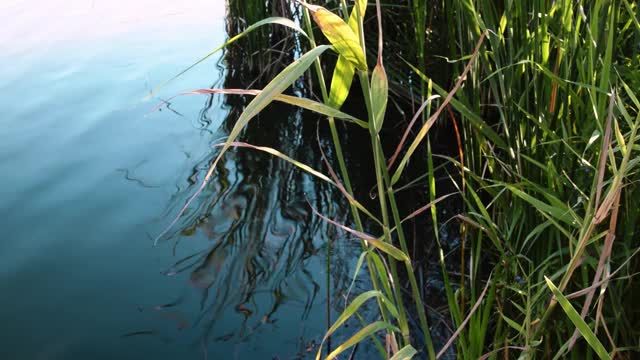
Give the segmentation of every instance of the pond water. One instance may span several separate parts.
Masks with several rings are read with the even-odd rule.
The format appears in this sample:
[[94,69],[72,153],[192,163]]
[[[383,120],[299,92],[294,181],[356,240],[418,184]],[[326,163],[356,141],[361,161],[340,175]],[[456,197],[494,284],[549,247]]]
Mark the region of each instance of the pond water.
[[[0,359],[189,359],[193,358],[284,359],[306,356],[326,328],[328,280],[333,299],[350,284],[349,274],[358,256],[357,242],[337,241],[333,252],[331,278],[327,279],[325,244],[337,231],[312,215],[307,201],[326,213],[341,217],[335,194],[282,161],[244,149],[230,152],[214,180],[173,229],[154,246],[154,238],[165,229],[202,179],[214,154],[210,147],[224,137],[238,107],[221,97],[187,96],[173,99],[155,112],[154,107],[179,91],[220,85],[227,73],[219,55],[164,88],[151,101],[141,101],[152,89],[225,40],[225,0],[156,3],[150,0],[4,0],[0,5],[0,94],[0,222],[3,232],[0,247]],[[308,114],[271,106],[255,125],[257,145],[289,143],[288,154],[320,167],[322,162],[309,147],[315,141],[315,123],[299,125]],[[286,117],[292,126],[273,131],[267,121],[271,117]]]

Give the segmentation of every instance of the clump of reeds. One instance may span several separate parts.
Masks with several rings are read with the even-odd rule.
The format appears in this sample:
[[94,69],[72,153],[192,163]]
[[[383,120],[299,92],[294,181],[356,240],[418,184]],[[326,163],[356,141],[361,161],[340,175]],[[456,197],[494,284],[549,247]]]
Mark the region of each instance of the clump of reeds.
[[[488,353],[503,356],[515,353],[526,358],[559,358],[570,352],[582,357],[634,357],[627,354],[638,351],[638,312],[622,299],[638,292],[630,283],[637,265],[637,223],[639,216],[638,177],[640,108],[638,89],[628,85],[640,78],[640,66],[630,67],[637,55],[640,28],[637,5],[628,1],[521,1],[461,0],[446,2],[452,60],[471,52],[477,39],[487,34],[487,46],[480,50],[480,57],[469,74],[465,86],[452,102],[457,120],[463,124],[464,158],[450,159],[465,169],[459,186],[468,209],[457,218],[467,227],[467,251],[461,251],[464,278],[449,303],[454,324],[461,325],[466,316],[470,320],[458,338],[457,354],[462,358],[478,358]],[[480,302],[480,292],[488,275],[487,264],[493,264],[489,296]],[[461,310],[464,304],[480,304],[479,310],[470,315]],[[434,92],[444,95],[444,89],[433,83]],[[426,83],[430,79],[414,67]]]
[[[323,355],[332,359],[361,341],[372,339],[383,358],[406,359],[415,356],[437,358],[452,345],[458,358],[510,357],[515,353],[524,358],[561,357],[570,351],[607,358],[638,350],[638,314],[624,296],[638,292],[631,284],[637,264],[636,223],[640,218],[638,182],[640,107],[637,88],[629,84],[640,84],[638,51],[640,35],[637,4],[624,0],[578,0],[532,1],[455,0],[444,3],[450,41],[448,58],[453,60],[458,74],[450,87],[432,82],[425,67],[424,36],[417,36],[417,65],[407,64],[424,82],[418,85],[425,101],[390,160],[383,155],[381,133],[389,97],[389,83],[383,61],[383,33],[365,34],[363,20],[369,5],[366,0],[357,0],[351,7],[343,0],[337,14],[317,5],[302,2],[304,31],[292,20],[271,17],[249,27],[241,36],[265,24],[280,24],[295,30],[308,41],[309,50],[279,73],[263,90],[207,89],[193,92],[255,95],[237,121],[198,191],[187,201],[178,218],[209,181],[218,162],[232,146],[268,152],[337,187],[348,200],[356,228],[350,229],[313,209],[316,215],[360,238],[372,289],[356,296],[326,333],[326,340],[368,301],[377,301],[380,318],[356,331],[348,340]],[[328,174],[300,163],[275,149],[236,142],[243,128],[271,101],[281,101],[326,115],[338,160],[338,173],[326,161]],[[438,253],[454,333],[441,350],[434,347],[421,291],[416,279],[402,223],[429,210],[434,223],[445,220],[460,222],[462,241],[457,260]],[[451,177],[464,201],[465,211],[449,219],[438,219],[435,205],[445,197],[437,198],[429,131],[437,120],[448,116],[456,126],[459,153],[447,159],[460,170],[460,177]],[[369,131],[379,209],[369,210],[354,198],[335,120],[348,121]],[[418,148],[427,146],[431,202],[405,218],[399,211],[394,188]],[[316,74],[322,97],[321,102],[282,94],[289,86],[311,67]],[[364,121],[341,111],[354,79],[361,83],[367,117]],[[426,1],[411,1],[417,35],[425,32]],[[339,55],[330,82],[327,86],[320,57],[330,49]],[[377,58],[373,67],[368,66],[365,36],[378,38]],[[378,224],[377,235],[365,233],[363,216]],[[328,45],[317,45],[313,24],[320,29]],[[410,326],[408,306],[416,310],[418,326]],[[403,293],[400,269],[409,281],[409,296]],[[456,262],[460,274],[449,274],[447,262]],[[417,122],[417,134],[404,146]],[[380,1],[376,1],[377,18],[380,23]],[[382,343],[376,334],[385,333]]]

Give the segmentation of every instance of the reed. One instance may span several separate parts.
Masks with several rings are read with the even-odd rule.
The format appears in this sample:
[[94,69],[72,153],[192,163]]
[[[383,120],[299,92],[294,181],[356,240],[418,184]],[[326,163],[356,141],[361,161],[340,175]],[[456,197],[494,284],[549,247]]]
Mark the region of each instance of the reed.
[[[471,267],[457,292],[461,304],[476,304],[489,270],[493,273],[488,296],[475,314],[466,314],[454,305],[449,309],[457,326],[465,316],[470,319],[457,341],[457,354],[463,358],[478,358],[484,354],[517,353],[526,358],[559,358],[570,352],[579,356],[624,357],[637,350],[637,311],[618,300],[635,291],[626,280],[615,281],[614,270],[619,269],[618,279],[629,279],[637,268],[635,232],[630,224],[638,221],[637,181],[637,128],[640,123],[637,88],[628,86],[640,76],[638,65],[629,59],[637,58],[637,41],[640,31],[637,5],[626,1],[510,1],[458,0],[445,3],[452,46],[450,56],[453,60],[469,53],[479,37],[488,34],[488,45],[480,50],[480,59],[468,75],[466,84],[452,103],[463,126],[464,158],[449,158],[454,163],[464,167],[465,192],[461,181],[457,181],[467,208],[466,213],[458,217],[470,230],[466,239],[468,250],[460,252]],[[567,315],[556,314],[558,301]],[[444,89],[434,84],[435,92],[445,95]],[[425,82],[431,79],[414,66]],[[577,340],[580,334],[586,343]],[[492,320],[489,313],[498,314]]]
[[[588,0],[527,1],[461,0],[443,1],[440,7],[448,32],[448,57],[454,76],[450,84],[437,84],[426,64],[427,1],[413,0],[405,3],[415,30],[417,50],[414,60],[383,55],[382,4],[358,0],[352,5],[343,0],[330,9],[298,0],[295,5],[304,29],[290,19],[271,17],[247,28],[239,37],[265,25],[282,25],[297,32],[307,51],[281,71],[261,90],[231,89],[206,89],[195,92],[255,95],[229,133],[202,185],[181,211],[178,218],[208,182],[221,158],[231,147],[245,147],[272,154],[338,188],[350,205],[354,230],[311,208],[318,217],[361,239],[363,253],[357,267],[367,266],[372,289],[356,296],[327,330],[325,342],[351,319],[358,319],[365,303],[376,301],[379,316],[336,347],[320,348],[317,356],[331,359],[360,342],[371,338],[383,358],[406,359],[416,356],[433,359],[447,354],[465,359],[506,357],[559,358],[571,352],[579,357],[631,358],[631,352],[640,350],[637,342],[640,316],[631,299],[639,292],[632,282],[638,267],[637,224],[640,219],[639,193],[640,61],[640,25],[637,5],[627,0]],[[239,143],[237,137],[259,112],[275,100],[321,113],[329,124],[338,164],[337,174],[326,159],[326,173],[291,158],[275,149]],[[409,252],[405,221],[423,215],[432,220],[450,321],[455,329],[445,344],[437,350],[431,337],[424,296],[414,271],[417,255]],[[336,122],[343,121],[368,130],[378,209],[367,209],[355,197]],[[420,93],[423,103],[390,159],[384,155],[382,133],[391,86],[402,82],[396,70],[390,78],[384,64],[390,62],[395,69],[404,67],[422,81],[406,83],[407,93]],[[398,183],[412,183],[404,171],[416,161],[427,161],[427,187],[431,202],[408,216],[401,213],[397,199]],[[444,220],[435,205],[448,196],[438,197],[435,160],[446,160],[455,171],[448,176],[463,204],[462,212]],[[431,128],[448,117],[455,129],[455,154],[433,154]],[[283,95],[284,91],[311,68],[316,75],[321,101]],[[362,91],[367,119],[359,119],[340,110],[356,78]],[[438,229],[441,222],[457,222],[460,227],[461,246],[449,255],[445,254]],[[328,84],[322,60],[330,50],[338,55]],[[378,19],[377,32],[366,31],[365,17]],[[377,226],[367,232],[363,224],[365,219]]]

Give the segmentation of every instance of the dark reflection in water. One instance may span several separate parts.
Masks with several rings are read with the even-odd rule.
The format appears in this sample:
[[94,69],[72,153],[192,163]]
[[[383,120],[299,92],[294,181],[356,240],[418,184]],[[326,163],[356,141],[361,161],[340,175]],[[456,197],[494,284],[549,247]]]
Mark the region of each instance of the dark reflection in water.
[[[256,150],[241,148],[227,152],[207,187],[160,243],[163,250],[172,252],[174,260],[163,272],[166,277],[179,279],[186,287],[179,294],[169,294],[152,308],[181,333],[174,338],[190,337],[191,344],[199,347],[205,356],[233,344],[236,358],[303,357],[315,352],[327,326],[358,288],[347,294],[355,264],[360,253],[359,243],[312,214],[311,206],[342,223],[349,223],[348,206],[338,191],[280,159]],[[249,144],[274,148],[301,162],[326,173],[319,146],[324,150],[331,162],[335,163],[335,156],[325,120],[314,114],[277,103],[269,106],[252,120],[240,139]],[[221,81],[211,87],[238,88],[261,88],[300,53],[300,41],[290,30],[278,26],[262,29],[228,48],[218,70],[224,73]],[[252,97],[214,95],[207,97],[196,124],[201,131],[212,135],[211,147],[223,141]],[[374,180],[361,174],[370,174],[373,167],[367,133],[341,125],[343,146],[351,151],[347,155],[356,197],[372,210],[378,208],[370,197]],[[439,269],[435,260],[423,255],[432,253],[431,231],[428,221],[416,219],[408,224],[413,252],[417,255],[416,268],[425,300],[438,292],[442,285],[424,277]],[[249,24],[270,16],[300,17],[291,8],[278,1],[250,5],[239,1],[228,1],[226,27],[229,37],[239,33]],[[183,176],[187,185],[176,191],[165,214],[165,222],[169,222],[199,186],[217,152],[213,150],[200,156],[200,161]],[[389,112],[390,123],[400,124],[384,130],[387,152],[392,151],[407,119],[405,111],[416,99],[405,91]],[[398,194],[401,211],[407,214],[429,201],[428,192],[420,190],[426,181],[412,190]],[[304,78],[293,85],[291,93],[314,98],[312,79]],[[443,316],[431,311],[435,341],[448,337]],[[418,162],[405,173],[410,180],[426,174],[426,162]],[[127,336],[158,335],[165,342],[173,338],[165,332],[155,330],[133,331]],[[214,128],[210,114],[221,107],[227,110],[227,115],[218,128]],[[362,116],[361,103],[353,102],[344,105],[347,112]],[[438,152],[449,152],[450,142],[435,142],[434,149]],[[354,333],[351,327],[336,335],[335,343]],[[407,82],[401,75],[395,84],[400,92]],[[357,350],[359,357],[366,357],[371,350],[363,347]],[[397,22],[388,21],[386,26],[401,27]],[[446,128],[434,130],[440,138]],[[369,281],[362,275],[356,283]],[[263,350],[275,344],[276,349]],[[352,93],[360,93],[355,85]],[[244,345],[254,344],[252,350]],[[431,300],[435,307],[440,302]]]
[[[336,304],[351,281],[349,272],[358,257],[359,243],[348,239],[318,217],[312,215],[310,205],[341,222],[346,222],[346,205],[331,187],[288,163],[271,155],[248,149],[236,149],[226,153],[208,186],[169,233],[160,240],[160,246],[173,253],[176,261],[166,267],[164,275],[183,279],[188,288],[178,295],[168,296],[164,304],[155,305],[154,309],[175,323],[178,330],[191,329],[205,354],[215,349],[217,341],[240,343],[257,336],[260,342],[273,341],[263,336],[264,331],[271,332],[270,337],[293,336],[289,341],[298,342],[296,356],[303,356],[316,350],[315,344],[322,336],[331,312],[340,308]],[[272,104],[253,120],[242,136],[242,141],[255,145],[272,147],[303,163],[324,171],[319,146],[331,157],[332,145],[319,116],[281,104]],[[292,60],[297,41],[290,32],[280,30],[249,38],[267,49],[280,45],[279,55],[275,58],[269,53],[256,53],[248,59],[246,43],[241,42],[227,50],[224,60],[224,84],[226,88],[262,87],[267,79]],[[168,220],[183,206],[184,202],[199,186],[216,153],[212,150],[186,176],[189,187],[177,190],[166,216]],[[227,96],[222,102],[229,114],[214,134],[218,142],[224,139],[251,98]],[[199,120],[202,131],[210,131],[209,109],[218,106],[219,95],[207,98]],[[238,16],[227,15],[227,27],[230,36],[242,29]],[[283,328],[293,324],[302,330],[282,333]],[[331,259],[327,260],[327,242],[332,242]],[[130,336],[150,335],[143,331],[126,334]],[[293,90],[301,94],[304,90],[297,83]],[[282,355],[292,355],[290,350],[282,349]],[[327,299],[331,299],[332,308],[327,308]],[[328,272],[327,261],[332,265]],[[244,351],[237,354],[242,359]]]

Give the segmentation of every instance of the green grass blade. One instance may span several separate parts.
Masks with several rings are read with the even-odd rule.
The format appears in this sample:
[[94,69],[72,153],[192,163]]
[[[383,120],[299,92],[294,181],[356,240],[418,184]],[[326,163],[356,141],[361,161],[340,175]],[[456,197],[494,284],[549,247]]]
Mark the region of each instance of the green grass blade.
[[396,308],[386,296],[379,291],[374,290],[370,290],[359,295],[349,304],[334,323],[329,329],[325,335],[323,341],[325,340],[339,328],[345,322],[353,316],[364,303],[370,299],[375,298],[380,298],[390,311],[391,314],[396,318],[398,314]]
[[569,225],[574,225],[574,221],[570,214],[566,208],[564,209],[557,206],[553,206],[534,197],[517,188],[516,186],[505,184],[505,187],[511,191],[515,195],[522,199],[531,205],[539,211],[544,212],[552,216],[556,219],[564,222]]
[[352,290],[356,280],[363,265],[365,258],[369,253],[368,249],[367,251],[362,251],[359,257],[355,267],[351,282],[347,290],[346,294],[346,298],[348,298]]
[[545,276],[545,281],[566,314],[591,347],[602,360],[609,360],[610,356],[602,344],[590,328],[575,309],[548,277]]
[[[326,116],[348,121],[356,124],[368,130],[368,123],[338,110],[335,108],[313,100],[289,95],[280,94],[275,96],[273,100],[285,103],[315,112]],[[257,96],[263,91],[251,89],[246,90],[240,89],[197,89],[180,94],[180,95],[195,94],[224,94],[247,95]]]
[[389,88],[387,76],[383,64],[379,61],[373,71],[371,78],[371,101],[374,121],[372,125],[376,133],[379,133],[382,127],[387,105]]
[[361,239],[397,260],[401,261],[405,261],[409,260],[409,256],[401,250],[389,243],[384,241],[382,238],[376,238],[363,232],[358,231],[350,228],[334,221],[325,216],[318,212],[315,208],[311,207],[313,212],[318,216],[324,220],[356,236]]
[[[300,77],[322,53],[328,49],[329,45],[322,45],[311,50],[294,62],[289,65],[270,82],[249,104],[239,118],[228,136],[227,143],[233,142],[248,123],[255,116]],[[229,146],[224,146],[216,161],[225,153]]]
[[355,72],[353,64],[348,60],[344,56],[340,55],[335,66],[331,82],[328,103],[329,106],[339,109],[344,103],[348,96]]
[[414,347],[410,345],[406,345],[390,358],[390,360],[409,360],[413,358],[417,353],[417,351]]
[[395,259],[399,261],[407,261],[411,259],[401,250],[380,238],[377,239],[371,239],[365,240],[370,244],[385,253],[391,256]]
[[399,332],[398,328],[390,324],[383,321],[377,321],[368,325],[364,328],[359,331],[349,339],[345,342],[337,347],[334,351],[329,354],[326,359],[330,360],[336,358],[336,356],[352,346],[362,341],[366,338],[374,334],[379,331],[384,330],[388,330],[394,332]]
[[178,78],[216,53],[260,27],[265,25],[274,24],[285,26],[297,31],[307,38],[309,36],[295,22],[289,19],[281,17],[270,17],[259,21],[251,25],[245,30],[239,34],[229,39],[223,44],[217,47],[200,59],[179,73],[155,88],[144,98],[149,99],[163,87],[172,81]]
[[361,70],[367,70],[367,65],[363,51],[357,36],[348,24],[339,16],[320,6],[311,5],[302,3],[312,14],[314,20],[325,36],[335,48],[338,53],[343,56],[357,68]]

